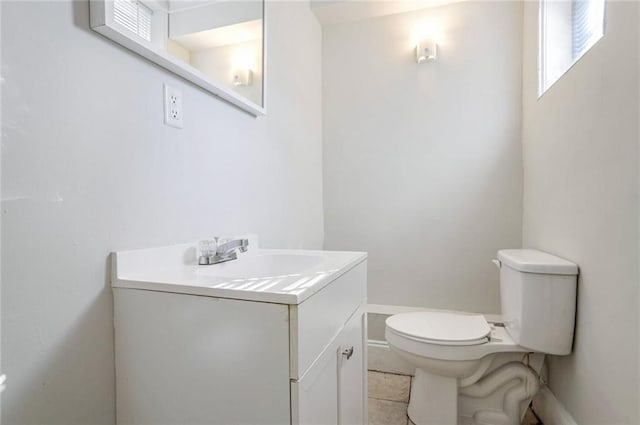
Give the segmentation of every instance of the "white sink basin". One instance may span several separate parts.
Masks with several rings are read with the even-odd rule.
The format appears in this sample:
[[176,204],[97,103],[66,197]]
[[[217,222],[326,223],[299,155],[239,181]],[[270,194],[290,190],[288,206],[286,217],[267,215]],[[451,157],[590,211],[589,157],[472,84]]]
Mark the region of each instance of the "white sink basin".
[[297,275],[317,266],[323,262],[323,257],[316,255],[294,254],[258,254],[260,255],[249,256],[226,262],[208,266],[200,266],[196,272],[199,275],[241,279],[283,277],[296,274]]

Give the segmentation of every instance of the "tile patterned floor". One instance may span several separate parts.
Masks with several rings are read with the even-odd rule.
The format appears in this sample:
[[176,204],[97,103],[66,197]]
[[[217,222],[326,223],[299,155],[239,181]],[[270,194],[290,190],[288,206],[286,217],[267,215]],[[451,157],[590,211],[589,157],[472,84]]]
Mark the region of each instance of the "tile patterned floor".
[[[369,425],[413,425],[407,415],[407,408],[409,400],[411,383],[412,377],[408,376],[369,371],[368,374],[368,407]],[[523,421],[523,425],[542,425],[530,409],[527,412]]]
[[408,425],[407,409],[410,391],[411,377],[399,375],[370,371],[368,373],[368,407],[369,425]]

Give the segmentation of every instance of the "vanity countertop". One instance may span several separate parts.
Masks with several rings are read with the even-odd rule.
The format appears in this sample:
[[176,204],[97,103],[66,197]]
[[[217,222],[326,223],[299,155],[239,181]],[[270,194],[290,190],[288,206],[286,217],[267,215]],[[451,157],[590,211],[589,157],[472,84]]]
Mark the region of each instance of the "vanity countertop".
[[254,248],[240,255],[238,259],[220,264],[200,266],[195,263],[195,244],[184,244],[166,247],[116,252],[112,254],[112,287],[166,292],[284,304],[299,304],[360,263],[366,260],[368,254],[361,252],[267,249]]

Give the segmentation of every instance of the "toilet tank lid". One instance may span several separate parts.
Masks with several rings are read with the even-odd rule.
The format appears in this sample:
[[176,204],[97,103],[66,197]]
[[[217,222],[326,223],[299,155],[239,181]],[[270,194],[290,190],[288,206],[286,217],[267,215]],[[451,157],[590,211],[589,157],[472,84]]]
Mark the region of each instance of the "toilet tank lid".
[[508,249],[498,251],[498,259],[503,263],[518,271],[530,273],[570,275],[578,275],[578,267],[576,264],[557,256],[533,249]]

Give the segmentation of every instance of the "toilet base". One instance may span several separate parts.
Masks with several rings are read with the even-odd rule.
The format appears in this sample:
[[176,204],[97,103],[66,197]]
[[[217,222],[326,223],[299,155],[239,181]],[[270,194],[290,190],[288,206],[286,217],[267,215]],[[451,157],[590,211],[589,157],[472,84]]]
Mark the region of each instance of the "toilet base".
[[[451,424],[464,425],[475,423],[473,419],[477,412],[485,410],[492,410],[498,412],[502,412],[505,394],[513,385],[506,385],[484,398],[475,398],[458,394],[458,383],[456,378],[449,378],[431,374],[417,367],[413,381],[408,411],[409,418],[417,425],[447,425]],[[491,366],[486,373],[497,369],[509,362],[522,361],[523,353],[519,352],[501,353],[494,356]],[[540,353],[530,354],[531,366],[537,373],[541,373],[545,355]],[[520,419],[524,416],[528,401],[521,404]],[[451,391],[451,382],[455,383],[455,388]]]
[[[459,424],[472,423],[471,419],[478,411],[490,409],[491,410],[502,411],[504,406],[504,399],[506,392],[512,387],[512,383],[499,389],[490,395],[484,398],[473,398],[458,394],[458,404]],[[523,360],[523,353],[498,353],[494,358],[491,366],[486,373],[487,374],[501,367],[508,362],[519,361]],[[541,353],[530,354],[530,365],[536,373],[541,374],[545,355]],[[521,418],[523,417],[529,403],[527,402],[522,404],[521,409]]]
[[458,408],[457,404],[458,396],[458,384],[456,378],[434,375],[417,367],[412,384],[410,399],[407,413],[412,422],[418,425],[458,425]]

